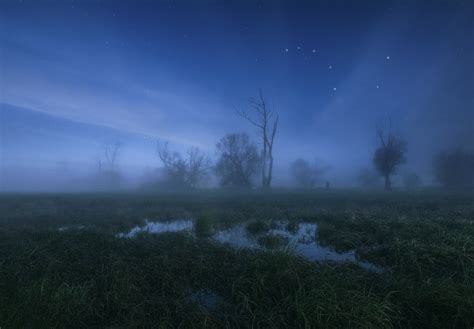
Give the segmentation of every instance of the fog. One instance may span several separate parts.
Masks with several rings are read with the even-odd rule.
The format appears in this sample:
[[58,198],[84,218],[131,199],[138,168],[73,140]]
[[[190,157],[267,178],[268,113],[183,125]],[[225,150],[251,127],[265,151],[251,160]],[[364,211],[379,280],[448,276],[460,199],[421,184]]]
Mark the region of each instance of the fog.
[[[343,1],[306,1],[214,2],[82,2],[3,1],[0,5],[0,191],[53,191],[192,190],[206,188],[260,188],[271,170],[271,187],[311,188],[316,189],[358,187],[383,189],[388,175],[392,189],[431,187],[472,188],[474,167],[474,35],[473,4],[460,1],[363,1],[356,4]],[[268,122],[267,142],[259,126],[262,104],[273,115]],[[236,138],[224,149],[217,147],[228,134],[242,134],[249,138]],[[385,163],[395,148],[400,154],[393,163]],[[165,161],[158,146],[166,143],[169,153]],[[265,145],[272,146],[271,152],[263,156]]]

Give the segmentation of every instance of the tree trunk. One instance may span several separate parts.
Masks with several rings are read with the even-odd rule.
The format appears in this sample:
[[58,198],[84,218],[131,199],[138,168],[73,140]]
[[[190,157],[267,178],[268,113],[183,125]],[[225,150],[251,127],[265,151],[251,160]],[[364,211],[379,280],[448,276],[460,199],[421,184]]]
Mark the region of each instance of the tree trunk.
[[262,158],[262,187],[263,189],[266,185],[267,176],[266,172],[267,160],[267,149],[265,139],[264,142],[264,146]]
[[272,176],[273,164],[273,158],[271,154],[270,153],[269,160],[268,176],[267,178],[266,187],[269,188],[271,187]]
[[390,175],[386,174],[388,175],[385,175],[385,188],[386,190],[390,190],[392,189],[391,184]]

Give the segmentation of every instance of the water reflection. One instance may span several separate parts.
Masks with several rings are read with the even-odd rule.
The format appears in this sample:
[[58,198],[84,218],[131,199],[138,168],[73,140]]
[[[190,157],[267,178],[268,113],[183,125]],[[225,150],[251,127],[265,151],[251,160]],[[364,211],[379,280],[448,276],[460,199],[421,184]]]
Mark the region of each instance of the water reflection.
[[[297,230],[290,232],[282,228],[270,229],[267,234],[270,235],[279,235],[288,238],[288,248],[294,250],[295,253],[313,261],[320,261],[329,260],[342,262],[343,261],[356,261],[354,252],[339,253],[334,251],[329,248],[319,245],[316,240],[316,236],[317,224],[313,223],[300,223]],[[262,248],[258,242],[258,236],[252,235],[247,232],[244,224],[239,224],[227,230],[217,232],[214,237],[218,242],[227,243],[235,247],[244,248],[257,249]]]
[[156,234],[161,233],[168,232],[191,231],[193,227],[193,220],[184,220],[162,221],[151,221],[145,220],[145,224],[142,226],[137,226],[133,228],[127,233],[121,233],[117,234],[117,237],[128,238],[132,238],[143,232]]
[[[246,228],[245,223],[238,224],[230,228],[214,232],[211,237],[214,241],[231,245],[232,247],[239,248],[266,250],[274,249],[287,250],[314,262],[321,261],[350,262],[356,263],[365,268],[377,272],[383,272],[383,269],[371,263],[358,260],[355,255],[355,251],[341,252],[337,252],[328,247],[320,245],[317,240],[317,223],[303,223],[288,225],[288,222],[280,221],[273,223],[272,228],[265,232],[257,234],[250,234]],[[156,221],[150,221],[146,220],[144,226],[136,226],[126,233],[119,233],[116,237],[127,238],[133,238],[142,232],[155,234],[167,232],[193,231],[194,221],[190,220]],[[267,243],[262,243],[262,241],[267,241]]]

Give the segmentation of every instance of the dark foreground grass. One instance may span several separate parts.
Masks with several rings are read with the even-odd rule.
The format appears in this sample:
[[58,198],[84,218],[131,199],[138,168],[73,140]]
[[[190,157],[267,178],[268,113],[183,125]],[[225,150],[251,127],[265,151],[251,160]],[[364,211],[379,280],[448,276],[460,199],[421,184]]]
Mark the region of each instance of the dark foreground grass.
[[[399,317],[397,307],[393,304],[381,278],[353,266],[316,265],[299,260],[284,254],[265,255],[252,252],[240,252],[178,234],[164,234],[160,236],[143,236],[135,240],[115,238],[88,232],[62,233],[19,234],[3,240],[2,250],[9,252],[2,254],[0,317],[5,328],[58,328],[115,327],[158,327],[173,328],[226,327],[287,328],[319,326],[328,327],[390,327],[393,320]],[[189,302],[189,292],[204,290],[213,291],[221,300],[215,309],[207,309]]]
[[[82,195],[0,196],[0,323],[1,328],[245,328],[472,328],[474,321],[474,205],[472,196],[437,194],[404,195],[400,194],[380,195],[341,192],[324,194],[280,193],[269,195],[219,195],[209,194],[176,196],[138,195]],[[203,238],[213,228],[247,220],[268,222],[273,219],[286,219],[293,223],[312,221],[318,224],[318,239],[322,243],[340,250],[354,249],[358,257],[385,267],[385,273],[373,273],[353,264],[311,263],[290,254],[274,252],[238,251]],[[140,223],[146,217],[159,219],[184,218],[199,218],[195,228],[202,233],[199,238],[184,234],[141,235],[135,239],[116,238],[114,234]],[[214,298],[212,303],[199,302],[193,296],[204,292]],[[58,227],[73,228],[59,233]],[[73,229],[84,224],[85,230]]]

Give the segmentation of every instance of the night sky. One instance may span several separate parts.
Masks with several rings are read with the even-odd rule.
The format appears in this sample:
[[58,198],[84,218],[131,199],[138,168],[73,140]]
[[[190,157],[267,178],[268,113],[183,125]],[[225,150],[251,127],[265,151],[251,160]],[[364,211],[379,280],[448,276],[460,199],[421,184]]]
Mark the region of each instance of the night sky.
[[438,150],[451,147],[472,147],[474,138],[474,1],[193,1],[78,1],[0,0],[0,151],[3,180],[14,171],[23,170],[26,178],[41,170],[85,171],[93,169],[104,143],[119,140],[124,144],[118,161],[124,172],[135,173],[161,165],[155,151],[156,140],[168,140],[174,149],[183,150],[192,145],[199,147],[214,158],[217,139],[230,132],[247,132],[257,139],[256,132],[235,113],[237,108],[247,108],[249,97],[257,96],[259,87],[280,115],[280,127],[275,143],[276,182],[284,180],[289,162],[300,156],[329,168],[326,177],[337,184],[349,184],[360,168],[371,168],[372,154],[376,146],[375,125],[391,120],[395,131],[408,142],[407,163],[402,170],[418,171],[429,182],[432,156]]

